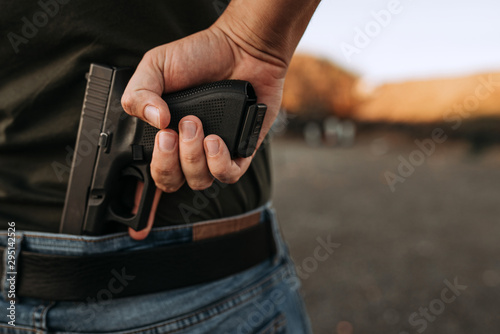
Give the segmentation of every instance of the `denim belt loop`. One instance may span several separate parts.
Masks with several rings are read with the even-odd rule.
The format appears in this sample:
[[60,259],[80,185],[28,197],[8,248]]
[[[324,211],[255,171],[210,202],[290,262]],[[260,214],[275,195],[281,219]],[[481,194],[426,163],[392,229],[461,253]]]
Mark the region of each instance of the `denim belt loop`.
[[17,232],[14,227],[14,233],[10,229],[6,236],[6,245],[3,254],[4,271],[2,274],[2,283],[1,290],[3,298],[8,301],[13,300],[18,301],[16,290],[17,286],[17,274],[19,266],[19,259],[21,251],[21,247],[24,236],[24,232]]

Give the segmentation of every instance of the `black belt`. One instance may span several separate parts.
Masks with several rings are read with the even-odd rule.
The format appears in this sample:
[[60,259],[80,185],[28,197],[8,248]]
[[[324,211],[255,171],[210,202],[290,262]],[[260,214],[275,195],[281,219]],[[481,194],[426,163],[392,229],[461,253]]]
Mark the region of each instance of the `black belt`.
[[[192,242],[135,251],[82,256],[71,256],[51,255],[22,251],[18,257],[18,268],[16,278],[16,296],[61,301],[96,299],[101,300],[152,293],[204,283],[223,278],[249,268],[273,256],[276,250],[270,223],[266,221],[233,233]],[[0,268],[4,272],[4,262]],[[0,248],[3,255],[4,248]]]

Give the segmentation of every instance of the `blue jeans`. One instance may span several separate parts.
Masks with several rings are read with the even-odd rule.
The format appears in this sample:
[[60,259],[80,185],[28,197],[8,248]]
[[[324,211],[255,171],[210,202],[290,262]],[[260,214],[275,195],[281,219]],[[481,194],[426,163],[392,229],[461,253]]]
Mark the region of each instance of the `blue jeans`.
[[[89,296],[86,301],[72,302],[56,302],[25,298],[18,299],[15,304],[15,327],[9,324],[9,302],[5,300],[9,289],[6,277],[2,277],[2,296],[0,300],[0,333],[27,333],[31,334],[54,333],[139,333],[147,334],[170,333],[219,333],[224,334],[277,333],[306,334],[311,332],[307,316],[298,289],[300,284],[286,246],[280,235],[274,210],[266,206],[259,209],[263,212],[261,220],[267,219],[271,220],[278,251],[274,258],[265,261],[245,271],[217,281],[175,290],[123,298],[113,298],[112,292],[103,288],[96,296]],[[146,241],[134,241],[125,233],[94,237],[16,231],[16,255],[21,250],[50,254],[71,255],[98,254],[102,252],[129,251],[181,242],[191,242],[192,225],[154,228]],[[0,235],[0,244],[5,247],[7,243],[7,234],[3,231]],[[118,280],[126,290],[126,279],[134,279],[130,276]],[[109,268],[119,275],[121,268]]]

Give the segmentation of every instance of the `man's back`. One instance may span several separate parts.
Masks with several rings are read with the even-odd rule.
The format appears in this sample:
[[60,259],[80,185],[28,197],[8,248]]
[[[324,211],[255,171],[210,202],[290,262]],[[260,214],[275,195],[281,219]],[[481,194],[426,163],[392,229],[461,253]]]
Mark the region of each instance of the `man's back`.
[[[217,1],[142,1],[98,2],[84,1],[61,3],[54,0],[36,2],[3,3],[0,19],[7,34],[0,49],[0,76],[3,80],[0,84],[0,228],[7,229],[7,221],[16,221],[18,229],[57,233],[67,185],[86,81],[84,75],[92,61],[114,66],[136,66],[146,51],[156,46],[176,40],[208,27],[216,20],[222,9]],[[182,224],[240,214],[260,206],[270,199],[270,175],[267,154],[264,145],[257,154],[249,170],[235,185],[216,184],[217,196],[208,196],[191,190],[186,184],[177,193],[163,194],[156,217],[155,226]],[[206,205],[198,205],[201,196]]]
[[[115,7],[108,2],[41,0],[30,5],[23,3],[2,4],[0,21],[6,34],[0,50],[0,225],[5,231],[0,231],[0,271],[4,272],[0,300],[0,308],[10,313],[0,321],[0,332],[39,333],[270,333],[310,334],[310,327],[297,289],[300,284],[278,227],[276,216],[269,203],[270,177],[265,137],[278,113],[286,71],[294,50],[320,0],[233,0],[220,17],[221,1],[117,1]],[[85,75],[91,63],[123,67],[137,67],[123,94],[122,105],[126,112],[160,129],[156,135],[150,173],[157,187],[150,214],[147,227],[139,231],[122,229],[118,233],[90,236],[57,233],[67,185],[85,86]],[[232,159],[221,138],[213,134],[205,136],[200,119],[188,114],[180,122],[179,133],[166,128],[170,115],[168,106],[160,95],[200,84],[225,79],[237,79],[251,82],[259,101],[268,106],[257,145],[261,145],[253,157]]]

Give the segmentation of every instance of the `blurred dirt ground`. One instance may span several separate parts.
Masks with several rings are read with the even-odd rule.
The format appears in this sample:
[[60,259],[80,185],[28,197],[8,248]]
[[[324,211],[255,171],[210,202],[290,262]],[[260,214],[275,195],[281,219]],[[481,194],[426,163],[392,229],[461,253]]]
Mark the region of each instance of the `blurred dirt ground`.
[[[383,174],[387,171],[397,173],[400,155],[406,159],[418,148],[411,137],[392,133],[372,133],[358,138],[353,147],[308,147],[301,138],[274,138],[272,146],[274,187],[273,202],[279,216],[283,232],[302,277],[304,296],[315,334],[338,333],[392,333],[396,334],[431,333],[499,333],[500,327],[500,145],[492,146],[478,155],[472,154],[468,142],[450,140],[436,146],[436,150],[402,183],[397,183],[392,193]],[[314,250],[329,238],[332,243],[340,244],[331,255]]]

